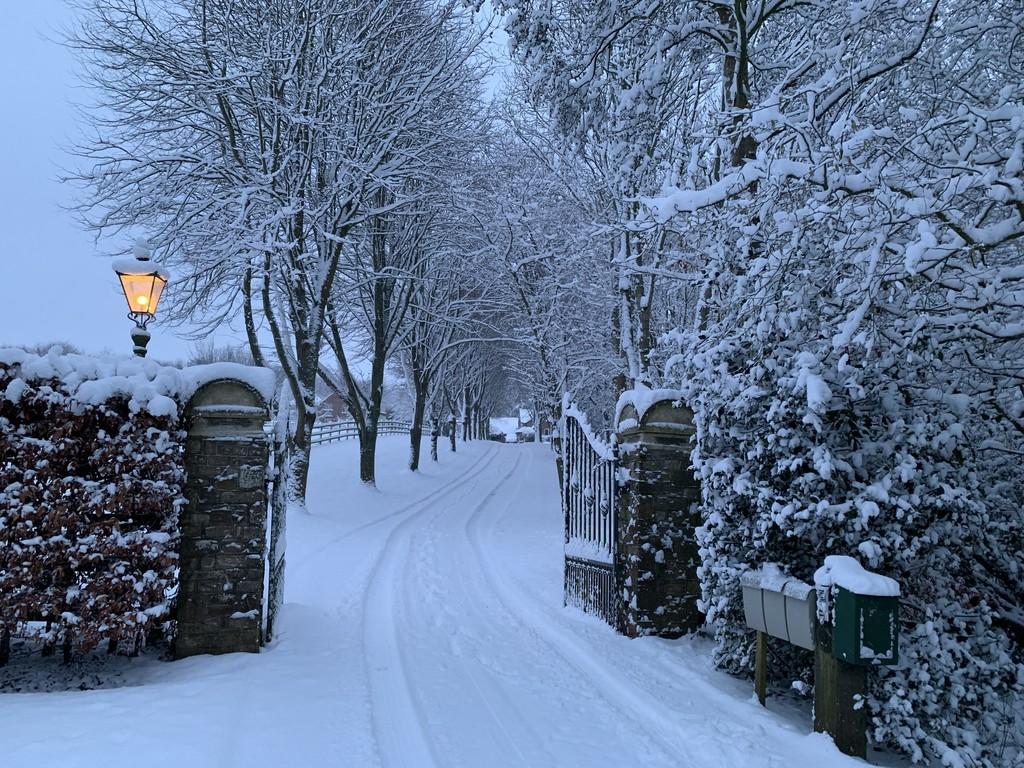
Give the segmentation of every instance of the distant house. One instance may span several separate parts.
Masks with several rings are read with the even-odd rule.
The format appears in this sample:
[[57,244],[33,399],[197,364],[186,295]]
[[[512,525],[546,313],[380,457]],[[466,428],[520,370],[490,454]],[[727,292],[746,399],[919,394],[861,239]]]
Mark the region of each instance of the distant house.
[[[516,433],[518,442],[529,442],[534,440],[534,422],[535,416],[534,412],[527,408],[519,408],[518,412]],[[540,433],[542,441],[550,438],[552,426],[552,423],[548,417],[542,417],[540,424]]]
[[329,422],[344,421],[348,420],[350,416],[344,401],[336,392],[331,392],[320,400],[317,407],[317,420],[323,422]]
[[518,411],[517,428],[532,427],[534,416],[532,411],[526,408],[519,408]]

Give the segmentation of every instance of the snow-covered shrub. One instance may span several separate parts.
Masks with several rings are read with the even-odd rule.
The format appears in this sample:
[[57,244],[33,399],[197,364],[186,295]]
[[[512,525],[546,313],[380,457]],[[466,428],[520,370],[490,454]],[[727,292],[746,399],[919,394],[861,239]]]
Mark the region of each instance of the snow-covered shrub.
[[[820,6],[767,20],[758,56],[772,57],[785,39],[815,52],[776,82],[767,65],[758,71],[750,109],[734,116],[748,153],[732,157],[733,168],[651,200],[652,215],[678,229],[702,267],[702,305],[695,321],[673,335],[679,353],[667,377],[687,387],[698,430],[693,460],[703,485],[702,578],[704,605],[718,637],[717,662],[734,671],[749,671],[751,635],[744,630],[737,579],[742,570],[775,561],[806,581],[827,554],[845,554],[902,583],[902,663],[871,674],[872,738],[919,759],[936,758],[948,765],[1004,766],[1024,759],[1024,516],[1022,504],[1024,437],[1024,153],[1024,79],[1017,62],[1024,17],[999,0],[968,4],[911,2]],[[780,675],[809,678],[810,655],[777,644]]]
[[178,417],[194,393],[207,383],[222,379],[241,381],[272,403],[277,385],[273,370],[225,362],[180,368],[138,358],[68,354],[56,346],[43,355],[21,349],[0,348],[0,636],[19,622],[44,620],[51,626],[49,642],[71,640],[81,648],[91,648],[104,639],[135,641],[154,628],[169,629],[177,578],[178,522],[184,477],[183,433]]
[[[698,426],[694,462],[702,481],[701,575],[705,607],[717,633],[719,664],[734,671],[750,670],[750,635],[744,629],[737,580],[740,571],[775,561],[806,581],[827,554],[845,554],[900,582],[903,590],[902,663],[871,675],[872,739],[895,746],[917,759],[936,756],[950,765],[1004,766],[1020,748],[1024,707],[1024,519],[1021,506],[1024,396],[1024,350],[1020,338],[1023,218],[1014,209],[993,204],[1005,184],[1020,188],[1021,165],[1013,160],[1024,137],[1024,113],[1003,88],[974,108],[994,117],[976,121],[961,110],[938,119],[909,109],[887,113],[867,99],[859,120],[877,125],[851,145],[840,125],[817,152],[815,169],[809,177],[790,177],[796,166],[771,157],[789,148],[766,146],[757,162],[768,171],[750,200],[733,201],[708,216],[719,241],[710,246],[703,326],[677,335],[681,353],[673,369],[684,385]],[[779,646],[779,673],[808,678],[810,655]],[[929,152],[961,156],[962,167],[935,167],[919,159]],[[906,104],[913,100],[910,76],[903,74]],[[985,222],[967,232],[957,221]]]
[[139,408],[128,394],[118,393],[100,403],[83,403],[74,396],[72,387],[58,378],[20,377],[20,367],[8,358],[0,368],[0,592],[0,625],[13,630],[15,623],[34,620],[50,623],[50,640],[67,640],[86,650],[105,640],[133,642],[154,628],[166,627],[177,577],[178,512],[182,501],[183,461],[182,434],[177,425],[176,409],[155,414]]
[[[961,759],[993,764],[993,753],[1014,723],[1014,709],[1020,707],[1024,667],[1005,622],[1022,590],[1014,560],[1020,556],[1022,528],[1019,512],[994,502],[990,495],[994,477],[978,449],[992,435],[967,398],[936,392],[928,367],[905,366],[907,346],[887,347],[867,338],[837,350],[814,332],[821,318],[798,288],[790,298],[804,304],[750,324],[742,341],[725,342],[694,358],[690,373],[698,436],[693,458],[702,483],[704,525],[698,530],[704,607],[717,632],[717,663],[737,673],[751,669],[751,634],[745,630],[738,579],[742,572],[768,562],[784,563],[791,573],[808,582],[826,554],[850,554],[869,568],[896,578],[903,587],[902,664],[874,675],[870,701],[876,742],[893,742],[919,759],[926,748],[938,755],[953,750]],[[776,671],[792,678],[809,676],[811,655],[778,643]],[[1000,470],[1021,479],[1020,470],[1002,466]]]

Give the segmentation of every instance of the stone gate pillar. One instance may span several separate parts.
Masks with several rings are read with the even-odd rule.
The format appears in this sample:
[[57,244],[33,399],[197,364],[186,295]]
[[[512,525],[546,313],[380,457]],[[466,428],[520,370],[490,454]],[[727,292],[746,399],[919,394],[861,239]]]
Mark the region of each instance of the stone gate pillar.
[[184,411],[187,434],[185,459],[187,503],[181,512],[180,583],[177,607],[176,659],[206,653],[257,652],[261,644],[265,578],[267,500],[267,470],[270,445],[263,428],[269,417],[269,407],[255,390],[240,381],[224,379],[208,383],[197,391]]
[[699,498],[699,485],[689,468],[692,436],[694,432],[692,412],[683,406],[674,406],[672,400],[660,400],[639,412],[635,404],[626,404],[621,410],[618,421],[619,464],[629,477],[619,497],[616,579],[622,590],[622,605],[619,630],[629,636],[656,635],[666,637],[677,637],[700,628],[704,619],[696,604],[700,593],[697,571],[699,558],[694,531],[700,520],[691,508]]

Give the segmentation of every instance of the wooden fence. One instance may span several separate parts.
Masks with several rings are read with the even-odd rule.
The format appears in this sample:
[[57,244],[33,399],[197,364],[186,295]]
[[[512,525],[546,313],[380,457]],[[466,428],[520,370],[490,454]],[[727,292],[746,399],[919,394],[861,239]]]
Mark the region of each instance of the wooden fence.
[[[312,439],[312,445],[357,438],[358,432],[355,422],[338,422],[317,424],[313,427]],[[393,420],[383,420],[378,423],[378,435],[408,434],[411,426],[408,422]]]

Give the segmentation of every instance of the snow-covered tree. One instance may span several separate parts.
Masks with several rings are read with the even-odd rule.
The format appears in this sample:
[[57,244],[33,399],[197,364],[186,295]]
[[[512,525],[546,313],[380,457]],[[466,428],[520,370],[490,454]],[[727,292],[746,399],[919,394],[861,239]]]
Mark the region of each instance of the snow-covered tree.
[[265,327],[295,403],[293,481],[296,494],[304,497],[312,429],[316,414],[315,387],[324,335],[343,254],[357,232],[400,206],[395,189],[422,174],[450,137],[452,94],[462,92],[475,37],[463,33],[468,21],[457,3],[432,4],[417,0],[338,2],[334,0],[272,0],[258,4],[227,0],[169,1],[89,0],[71,44],[80,51],[99,95],[93,117],[97,137],[83,148],[83,178],[92,193],[82,210],[90,224],[106,234],[142,226],[158,244],[159,258],[176,269],[167,306],[179,316],[214,326],[242,312],[255,361],[263,361],[258,328]]
[[706,99],[708,66],[672,35],[687,17],[681,4],[660,2],[541,2],[505,0],[496,5],[509,13],[507,27],[517,59],[529,73],[521,79],[516,93],[534,106],[533,121],[517,120],[521,136],[543,131],[543,137],[532,142],[545,156],[555,155],[561,171],[573,166],[573,195],[582,206],[592,227],[591,237],[614,273],[615,301],[611,310],[612,331],[621,360],[617,388],[654,384],[661,376],[653,358],[655,338],[665,329],[657,315],[660,277],[675,259],[660,222],[651,227],[635,227],[635,220],[643,213],[642,197],[659,191],[667,179],[674,179],[686,163],[694,105]]
[[410,469],[414,471],[419,467],[422,433],[429,411],[432,433],[432,459],[437,460],[436,448],[446,369],[459,369],[473,345],[485,344],[480,335],[488,333],[483,321],[487,313],[487,284],[490,279],[479,258],[471,258],[467,241],[466,210],[453,199],[436,211],[430,222],[428,238],[424,241],[425,257],[418,260],[412,282],[409,308],[400,357],[401,367],[414,399],[413,419],[410,430]]
[[565,392],[599,411],[610,412],[614,399],[609,385],[621,368],[615,360],[618,347],[612,337],[616,269],[608,260],[606,238],[596,230],[585,204],[573,194],[573,186],[580,179],[577,170],[564,163],[553,169],[545,157],[510,126],[490,161],[490,173],[479,197],[476,237],[496,276],[492,290],[499,335],[508,341],[503,351],[508,377],[519,387],[518,400],[531,403],[531,408],[557,421]]
[[[917,759],[937,756],[950,765],[1005,765],[1019,727],[1024,675],[1021,476],[1024,352],[1020,327],[1024,229],[1024,74],[1019,63],[1024,20],[1019,4],[997,0],[968,4],[922,0],[895,3],[757,2],[615,3],[604,16],[549,3],[516,3],[511,29],[522,60],[540,84],[565,83],[554,101],[571,106],[592,93],[591,78],[619,51],[652,39],[635,60],[641,90],[661,77],[670,61],[689,62],[691,97],[677,104],[693,111],[674,124],[689,126],[684,164],[662,164],[664,191],[645,196],[631,227],[664,236],[676,254],[664,277],[688,285],[677,294],[676,329],[665,336],[666,381],[683,387],[698,424],[693,463],[702,481],[700,541],[705,610],[718,636],[718,663],[737,672],[750,670],[750,638],[743,628],[737,578],[743,570],[774,560],[808,581],[825,554],[850,554],[903,584],[905,664],[873,674],[869,700],[875,741],[895,745]],[[593,58],[567,57],[558,39],[590,40]],[[792,651],[782,674],[807,674],[809,658]],[[602,124],[582,128],[588,139],[610,119],[591,110]]]

